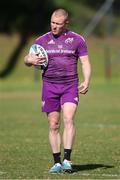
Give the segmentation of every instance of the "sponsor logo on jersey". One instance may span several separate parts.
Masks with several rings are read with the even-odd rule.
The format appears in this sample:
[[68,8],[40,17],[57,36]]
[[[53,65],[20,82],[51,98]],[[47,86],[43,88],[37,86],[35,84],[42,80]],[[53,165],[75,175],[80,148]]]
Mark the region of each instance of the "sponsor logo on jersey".
[[49,44],[55,44],[54,40],[51,39],[48,43]]
[[74,40],[74,38],[67,38],[65,41],[66,44],[72,44]]
[[45,51],[50,54],[57,53],[64,54],[65,53],[70,54],[74,54],[75,52],[75,50],[71,50],[63,49],[49,49]]
[[62,45],[58,45],[58,48],[61,49],[64,47]]

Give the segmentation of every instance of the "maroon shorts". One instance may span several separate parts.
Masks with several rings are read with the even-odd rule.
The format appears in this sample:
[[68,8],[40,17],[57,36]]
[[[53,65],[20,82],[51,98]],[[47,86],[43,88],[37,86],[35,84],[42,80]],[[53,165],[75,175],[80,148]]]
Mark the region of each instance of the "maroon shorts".
[[73,82],[66,83],[62,84],[57,83],[53,83],[45,81],[43,81],[42,94],[42,112],[49,112],[60,111],[62,105],[67,102],[71,102],[77,105],[78,105],[79,98],[78,93],[78,83],[77,81]]

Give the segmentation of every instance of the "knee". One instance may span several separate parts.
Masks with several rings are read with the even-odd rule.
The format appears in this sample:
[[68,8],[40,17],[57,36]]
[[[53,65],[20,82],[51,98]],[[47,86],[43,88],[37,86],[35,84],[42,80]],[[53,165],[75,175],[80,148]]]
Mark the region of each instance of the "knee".
[[73,127],[74,126],[74,122],[72,118],[69,116],[65,116],[64,119],[64,126],[68,128]]
[[50,120],[52,121],[49,121],[49,127],[50,131],[58,132],[56,131],[58,131],[60,126],[59,124],[60,123],[54,120]]

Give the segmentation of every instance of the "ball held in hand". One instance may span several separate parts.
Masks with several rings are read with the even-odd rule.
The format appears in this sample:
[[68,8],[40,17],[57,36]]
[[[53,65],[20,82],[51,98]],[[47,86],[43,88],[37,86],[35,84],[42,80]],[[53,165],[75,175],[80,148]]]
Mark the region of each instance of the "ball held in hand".
[[41,69],[43,70],[47,68],[48,64],[48,56],[46,51],[42,46],[37,44],[33,44],[30,48],[29,53],[30,54],[34,53],[32,54],[38,54],[38,56],[45,58],[45,62],[44,62],[40,65],[35,65],[36,68]]

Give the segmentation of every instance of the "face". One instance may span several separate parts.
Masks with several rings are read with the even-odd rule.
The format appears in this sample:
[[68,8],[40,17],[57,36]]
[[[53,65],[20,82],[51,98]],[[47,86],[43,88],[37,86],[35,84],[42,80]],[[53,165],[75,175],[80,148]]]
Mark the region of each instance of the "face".
[[66,21],[64,16],[58,16],[60,17],[53,15],[52,14],[51,21],[51,30],[54,36],[55,35],[61,35],[65,29],[66,27],[67,22]]

